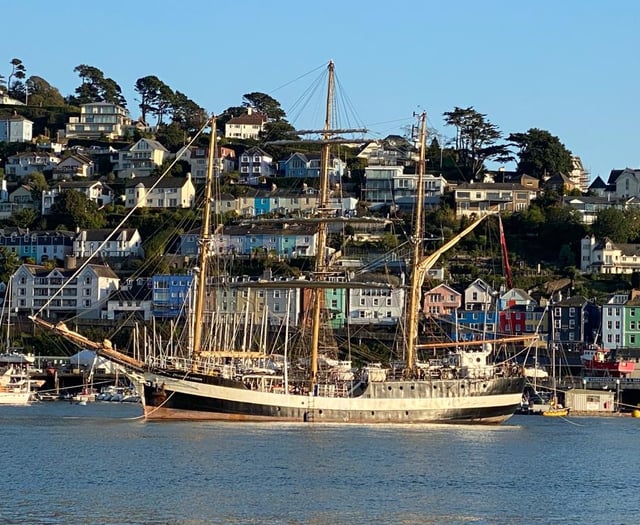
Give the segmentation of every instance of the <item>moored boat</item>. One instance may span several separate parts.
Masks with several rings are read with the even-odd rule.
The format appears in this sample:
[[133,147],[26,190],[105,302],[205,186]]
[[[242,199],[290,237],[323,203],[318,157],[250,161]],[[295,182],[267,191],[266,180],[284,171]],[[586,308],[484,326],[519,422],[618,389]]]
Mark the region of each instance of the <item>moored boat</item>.
[[0,405],[28,405],[31,400],[31,383],[29,373],[30,366],[34,361],[33,356],[29,356],[21,353],[13,352],[9,353],[0,354]]
[[[308,278],[282,284],[284,288],[297,287],[309,291],[311,313],[308,320],[311,336],[307,365],[293,364],[286,351],[280,367],[267,368],[264,347],[249,350],[248,317],[244,316],[243,336],[230,341],[207,332],[205,318],[217,322],[222,316],[205,311],[205,297],[212,280],[206,270],[211,267],[213,175],[216,134],[215,117],[211,119],[211,141],[200,238],[200,254],[194,274],[194,287],[188,296],[194,306],[189,305],[181,344],[169,344],[169,348],[183,349],[181,355],[171,353],[164,347],[148,352],[143,358],[133,357],[114,349],[109,341],[94,342],[58,323],[54,324],[34,316],[34,322],[96,352],[122,366],[142,398],[144,414],[147,419],[194,419],[246,421],[287,421],[361,423],[501,423],[510,417],[520,403],[525,381],[520,369],[506,362],[497,362],[492,348],[478,341],[471,345],[454,343],[442,359],[433,360],[426,369],[418,365],[418,353],[429,345],[419,344],[419,311],[422,286],[427,272],[444,252],[452,247],[487,217],[483,215],[432,254],[425,256],[422,228],[426,134],[426,114],[420,116],[420,139],[414,231],[412,237],[412,273],[402,345],[402,364],[397,366],[367,365],[354,371],[350,360],[326,359],[322,362],[320,349],[326,310],[324,289],[337,287],[388,290],[389,286],[325,278],[333,272],[327,256],[327,224],[335,217],[328,205],[328,171],[329,149],[346,130],[331,130],[331,113],[333,93],[333,63],[330,63],[325,126],[320,132],[322,144],[319,205],[313,220],[317,229],[316,268]],[[254,289],[260,289],[261,283],[250,283]],[[222,332],[227,335],[233,330],[226,328]]]
[[593,346],[584,350],[581,358],[585,374],[608,375],[614,377],[626,377],[635,370],[635,362],[629,360],[619,359],[615,356],[615,351],[606,350],[600,347]]

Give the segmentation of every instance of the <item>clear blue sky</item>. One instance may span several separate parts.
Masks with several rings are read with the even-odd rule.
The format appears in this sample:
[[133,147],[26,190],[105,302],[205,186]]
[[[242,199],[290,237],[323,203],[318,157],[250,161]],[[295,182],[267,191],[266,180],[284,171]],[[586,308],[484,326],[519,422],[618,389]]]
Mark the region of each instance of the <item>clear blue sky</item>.
[[[508,0],[409,1],[259,0],[228,2],[206,0],[168,1],[53,2],[41,0],[2,3],[0,71],[7,78],[12,57],[21,58],[29,75],[41,76],[67,96],[81,83],[73,69],[81,63],[97,67],[121,86],[133,116],[139,116],[133,86],[137,78],[153,74],[212,113],[241,104],[243,94],[255,91],[268,93],[279,101],[288,115],[305,85],[295,94],[278,88],[334,59],[339,82],[358,118],[377,138],[392,133],[402,134],[414,111],[427,110],[430,126],[445,137],[454,137],[454,129],[444,126],[442,112],[473,105],[506,135],[538,127],[558,136],[568,149],[580,157],[593,178],[598,175],[606,179],[611,169],[640,166],[637,33],[640,20],[640,3],[632,0],[539,0],[533,3]],[[290,119],[298,129],[304,124]]]

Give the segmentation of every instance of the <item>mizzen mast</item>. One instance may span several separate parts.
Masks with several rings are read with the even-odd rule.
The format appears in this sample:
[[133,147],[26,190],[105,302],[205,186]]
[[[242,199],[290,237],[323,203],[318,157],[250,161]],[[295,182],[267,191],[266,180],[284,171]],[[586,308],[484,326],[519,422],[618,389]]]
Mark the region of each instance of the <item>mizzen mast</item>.
[[420,137],[417,188],[417,195],[414,210],[415,217],[414,230],[412,238],[413,248],[413,262],[410,294],[408,304],[406,356],[406,367],[410,375],[415,366],[418,331],[418,311],[422,282],[419,267],[423,254],[423,222],[424,200],[424,180],[426,137],[426,115],[424,111],[420,116]]

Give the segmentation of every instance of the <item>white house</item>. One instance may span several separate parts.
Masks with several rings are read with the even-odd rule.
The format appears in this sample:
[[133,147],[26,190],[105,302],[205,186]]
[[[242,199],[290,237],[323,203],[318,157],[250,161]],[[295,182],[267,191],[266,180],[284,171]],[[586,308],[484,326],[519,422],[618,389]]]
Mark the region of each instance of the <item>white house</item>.
[[468,216],[474,214],[481,214],[488,211],[521,211],[527,209],[532,201],[537,197],[537,190],[515,183],[463,183],[456,188],[454,195],[457,216]]
[[71,117],[63,134],[67,138],[77,138],[94,139],[103,137],[107,139],[112,139],[123,137],[131,122],[127,109],[116,104],[105,102],[97,102],[81,105],[81,112],[79,117]]
[[174,209],[177,208],[188,208],[194,206],[195,196],[195,189],[190,174],[187,174],[186,178],[176,177],[164,177],[160,180],[156,177],[135,178],[127,181],[125,192],[125,207],[129,209],[135,207],[160,208]]
[[247,112],[246,114],[231,118],[225,125],[225,138],[248,139],[258,139],[260,132],[264,130],[264,126],[267,121],[267,117],[260,113],[256,112],[251,108],[247,108]]
[[0,142],[29,142],[32,140],[33,122],[20,115],[15,115],[8,117],[0,117]]
[[623,345],[624,315],[624,306],[629,299],[629,294],[619,294],[611,295],[607,303],[602,306],[601,341],[602,345],[607,349],[611,349],[619,347]]
[[469,285],[464,291],[464,308],[467,310],[488,310],[495,306],[495,300],[497,293],[490,285],[483,280],[478,278]]
[[77,153],[76,154],[72,154],[64,158],[57,164],[53,170],[53,180],[60,180],[64,179],[69,180],[75,177],[92,177],[94,173],[94,163],[91,158],[81,154]]
[[114,194],[112,189],[101,181],[91,180],[85,181],[72,181],[60,182],[54,185],[48,190],[43,191],[42,196],[42,204],[41,209],[43,215],[49,215],[56,197],[65,191],[70,190],[74,190],[84,194],[86,198],[94,202],[100,207],[112,202]]
[[257,147],[247,149],[239,156],[239,171],[242,179],[268,177],[275,175],[275,170],[273,166],[273,159],[268,153]]
[[143,278],[139,278],[135,280],[128,279],[121,287],[118,291],[114,292],[108,299],[106,309],[102,312],[103,318],[110,320],[135,318],[147,321],[152,320],[153,305],[151,283],[150,279]]
[[[111,229],[96,229],[92,230],[83,230],[78,233],[74,240],[73,249],[74,255],[80,258],[89,257],[96,253],[103,257],[113,257],[120,258],[132,256],[135,257],[143,257],[144,253],[141,237],[137,229],[121,229],[111,236],[107,242],[106,239],[113,233]],[[106,241],[107,244],[101,245]]]
[[[54,320],[74,315],[82,318],[97,319],[101,318],[101,310],[105,308],[106,301],[110,294],[119,288],[119,277],[107,266],[90,264],[83,268],[77,276],[73,277],[76,271],[74,267],[49,269],[43,266],[27,264],[22,264],[12,276],[12,306],[16,308],[18,313],[29,314],[36,312],[45,307],[44,316]],[[69,282],[64,293],[57,293],[63,284]]]
[[582,239],[581,244],[581,249],[580,270],[583,272],[613,274],[630,274],[640,270],[640,244],[633,244],[613,243],[610,239],[606,237],[597,242],[595,236],[591,235]]
[[625,168],[621,173],[616,170],[612,171],[612,175],[616,174],[613,183],[615,187],[615,198],[626,198],[640,196],[640,169]]
[[154,170],[162,165],[164,161],[169,158],[170,152],[158,141],[146,138],[142,138],[129,147],[118,151],[112,158],[114,165],[113,170],[119,178],[146,177],[151,175]]
[[43,172],[52,171],[60,163],[61,159],[57,156],[53,154],[44,152],[23,152],[8,157],[5,164],[5,172],[7,177],[21,179],[36,172]]
[[[348,314],[347,323],[353,325],[375,324],[392,326],[397,324],[403,317],[404,311],[405,289],[397,286],[387,288],[350,289],[348,296]],[[362,274],[353,279],[358,281],[394,285],[398,285],[400,280],[394,276],[371,274]]]

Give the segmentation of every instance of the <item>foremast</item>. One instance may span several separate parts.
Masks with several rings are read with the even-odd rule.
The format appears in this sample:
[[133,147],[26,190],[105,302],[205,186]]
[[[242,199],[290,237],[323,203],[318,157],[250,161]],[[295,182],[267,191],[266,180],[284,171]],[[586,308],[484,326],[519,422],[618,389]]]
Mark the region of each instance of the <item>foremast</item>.
[[[320,194],[319,211],[321,218],[326,217],[328,207],[329,185],[328,175],[330,155],[330,148],[332,109],[332,105],[334,89],[334,64],[331,60],[328,65],[328,79],[325,118],[322,136],[320,183],[319,190]],[[312,326],[310,384],[312,392],[317,382],[318,376],[318,353],[320,334],[321,314],[323,306],[324,291],[316,288],[313,293],[313,309]],[[321,278],[325,272],[326,266],[327,223],[321,220],[318,225],[317,236],[317,248],[315,266],[317,277]]]
[[214,114],[210,120],[211,133],[206,176],[202,223],[200,237],[201,244],[196,279],[196,293],[193,316],[195,322],[193,326],[193,343],[191,355],[193,371],[197,370],[202,350],[203,320],[209,253],[209,247],[211,240],[211,207],[213,192],[214,167],[216,143],[216,118]]

